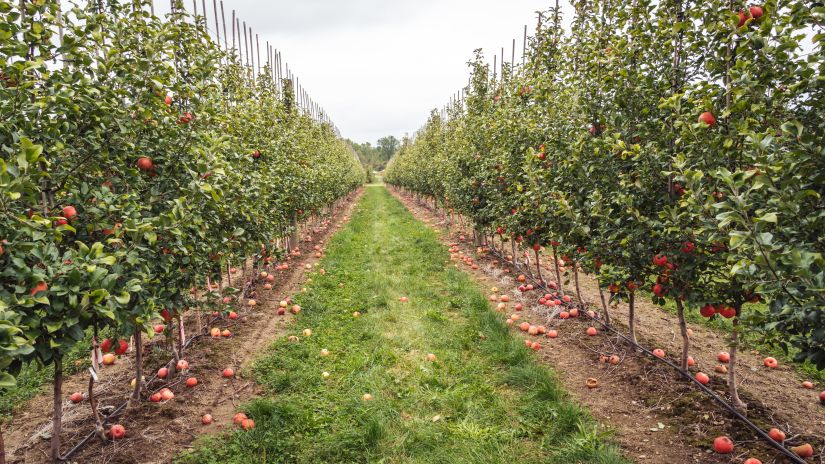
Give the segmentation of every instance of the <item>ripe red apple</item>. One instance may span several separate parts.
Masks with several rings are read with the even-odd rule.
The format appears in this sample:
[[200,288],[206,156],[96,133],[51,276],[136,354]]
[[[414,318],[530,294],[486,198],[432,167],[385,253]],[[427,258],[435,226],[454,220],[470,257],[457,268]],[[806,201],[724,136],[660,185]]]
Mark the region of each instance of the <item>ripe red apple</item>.
[[255,428],[255,424],[254,420],[250,419],[246,419],[242,421],[240,425],[243,430],[251,430]]
[[776,369],[778,366],[778,362],[775,358],[771,357],[767,357],[763,360],[763,364],[767,367],[771,369]]
[[758,460],[760,459],[753,458],[749,458],[743,463],[746,464],[762,464],[762,461]]
[[62,214],[65,219],[70,220],[71,220],[77,216],[77,212],[75,207],[73,206],[65,206],[62,210]]
[[82,402],[84,398],[82,393],[78,392],[75,392],[71,394],[70,399],[72,403],[78,403]]
[[228,329],[224,329],[221,333],[221,336],[225,338],[227,338],[231,336],[233,334]]
[[170,322],[172,318],[171,313],[168,311],[169,310],[164,308],[160,313],[161,316],[166,323]]
[[198,380],[194,377],[191,377],[186,380],[186,386],[190,388],[194,387],[198,384]]
[[159,402],[162,400],[162,396],[160,392],[156,392],[150,396],[150,401],[153,402]]
[[594,336],[598,334],[598,330],[594,327],[589,327],[587,330],[587,335],[590,336]]
[[763,14],[763,10],[761,6],[751,6],[749,10],[751,16],[754,20],[758,20]]
[[715,439],[713,445],[714,450],[718,453],[723,454],[728,454],[733,453],[734,445],[731,439],[726,436],[720,436]]
[[127,351],[129,347],[128,343],[125,340],[121,339],[118,342],[118,346],[114,351],[116,355],[123,355]]
[[234,377],[234,373],[233,369],[227,367],[223,370],[222,375],[225,378],[232,378]]
[[165,388],[160,391],[161,396],[164,401],[168,401],[174,398],[174,394],[169,388]]
[[277,313],[279,315],[285,315],[285,311],[286,312],[284,308],[278,308]]
[[699,116],[698,121],[704,123],[709,127],[714,127],[716,124],[716,120],[714,116],[711,112],[704,112]]
[[664,350],[660,349],[654,349],[652,353],[653,353],[653,355],[660,358],[664,358],[666,354]]
[[180,372],[181,371],[187,370],[189,367],[189,363],[185,360],[182,359],[177,362],[176,366],[176,370]]
[[48,285],[44,282],[40,281],[42,282],[39,282],[34,286],[30,292],[31,296],[35,296],[39,293],[48,290]]
[[822,404],[825,404],[825,391],[821,391],[819,395],[819,399]]
[[202,420],[201,421],[203,425],[208,425],[212,423],[213,421],[213,419],[211,415],[210,414],[206,414],[202,416]]
[[141,170],[145,172],[152,171],[154,167],[153,161],[147,157],[140,157],[137,161],[137,167]]
[[719,314],[725,318],[730,319],[736,316],[736,309],[732,307],[728,306],[726,306],[718,309]]
[[806,389],[813,389],[813,383],[809,381],[805,381],[802,383],[802,387]]
[[805,459],[812,457],[814,453],[813,448],[810,444],[806,443],[805,444],[791,448],[792,452]]
[[558,336],[558,332],[555,330],[552,329],[547,331],[547,337],[550,338],[557,338]]
[[727,352],[723,351],[718,353],[717,357],[718,361],[724,363],[728,363],[730,360],[730,354]]
[[254,150],[251,154],[251,156],[255,159],[256,159],[260,158],[261,154],[259,150]]
[[111,353],[108,353],[103,355],[102,361],[104,365],[112,365],[115,363],[116,359],[115,355]]
[[240,425],[243,421],[248,419],[247,415],[241,412],[237,412],[233,417],[233,423],[237,425]]
[[710,379],[708,375],[702,372],[698,372],[695,376],[696,380],[703,385],[707,385],[709,383]]
[[714,306],[710,304],[707,304],[700,309],[700,314],[704,317],[709,318],[713,316],[716,312],[716,310]]
[[741,27],[744,26],[748,18],[745,12],[743,11],[739,11],[738,13],[737,11],[738,18],[739,18],[737,27]]
[[166,106],[170,106],[171,105],[173,100],[172,99],[171,95],[168,95],[168,93],[165,97],[164,102]]
[[695,365],[695,361],[693,357],[692,356],[688,356],[687,359],[687,364],[690,368],[691,367]]
[[110,429],[110,434],[112,439],[115,440],[121,439],[126,436],[126,431],[124,427],[123,426],[119,424],[114,424]]
[[771,428],[768,435],[774,440],[780,443],[784,442],[784,441],[786,437],[786,433],[776,428]]
[[165,330],[165,326],[162,324],[158,324],[154,326],[154,332],[157,334],[161,334]]
[[232,311],[228,314],[228,318],[231,320],[235,320],[239,317],[237,313],[233,311]]

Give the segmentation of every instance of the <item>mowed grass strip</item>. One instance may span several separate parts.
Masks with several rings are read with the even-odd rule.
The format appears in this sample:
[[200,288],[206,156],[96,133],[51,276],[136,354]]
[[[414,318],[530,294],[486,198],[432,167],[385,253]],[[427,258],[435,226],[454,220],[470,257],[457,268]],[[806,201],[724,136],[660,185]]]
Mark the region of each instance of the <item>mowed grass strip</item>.
[[[433,231],[417,221],[381,186],[369,186],[350,223],[332,239],[321,265],[327,275],[314,275],[308,291],[296,299],[303,308],[292,329],[301,341],[280,340],[254,365],[253,376],[268,392],[242,408],[256,423],[256,429],[203,438],[192,451],[177,458],[180,463],[598,463],[625,463],[601,428],[579,407],[570,401],[551,372],[533,362],[531,352],[509,333],[503,319],[490,308],[485,298],[469,277],[447,264],[449,256]],[[310,337],[301,335],[304,328],[313,330]],[[435,362],[427,359],[429,352],[436,356]]]

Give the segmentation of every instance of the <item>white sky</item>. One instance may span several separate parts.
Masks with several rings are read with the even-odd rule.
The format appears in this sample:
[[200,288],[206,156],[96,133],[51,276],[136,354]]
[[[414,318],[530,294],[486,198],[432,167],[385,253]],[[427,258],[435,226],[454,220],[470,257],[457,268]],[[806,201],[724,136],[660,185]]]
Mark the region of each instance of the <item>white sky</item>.
[[[483,48],[492,63],[492,54],[500,54],[502,45],[509,63],[512,40],[516,38],[516,60],[520,61],[524,24],[529,25],[528,34],[535,29],[536,12],[550,6],[551,0],[395,0],[305,0],[295,1],[223,0],[228,22],[233,8],[240,19],[260,35],[262,47],[266,40],[281,52],[284,60],[313,99],[325,108],[344,136],[359,142],[374,142],[381,137],[390,134],[400,138],[406,133],[412,133],[424,123],[431,109],[440,108],[468,81],[467,62],[476,48]],[[210,28],[213,28],[212,0],[207,1]],[[164,0],[156,0],[158,14],[168,5]],[[191,9],[193,0],[184,0],[184,4]]]

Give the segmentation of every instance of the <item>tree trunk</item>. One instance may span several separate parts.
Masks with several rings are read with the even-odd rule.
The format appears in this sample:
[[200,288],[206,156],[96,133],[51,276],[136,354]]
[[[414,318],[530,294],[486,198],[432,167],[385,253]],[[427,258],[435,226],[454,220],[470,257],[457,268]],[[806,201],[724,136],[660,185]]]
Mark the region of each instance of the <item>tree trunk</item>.
[[747,412],[747,405],[740,399],[738,391],[738,383],[736,375],[736,366],[738,343],[738,332],[740,308],[736,307],[736,315],[732,322],[733,328],[731,333],[729,353],[730,354],[730,358],[728,374],[728,386],[732,402],[735,407],[743,412]]
[[557,250],[555,246],[553,248],[553,256],[558,288],[561,295],[564,296],[564,292],[563,285],[561,278],[560,269],[557,254]]
[[681,367],[684,371],[688,371],[688,358],[690,346],[690,340],[687,329],[687,326],[684,313],[684,306],[680,298],[677,297],[675,301],[680,330],[683,343],[682,348]]
[[545,283],[544,279],[543,279],[541,271],[540,262],[539,252],[535,250],[536,262],[537,274],[539,281],[540,284],[544,285]]
[[607,302],[605,298],[604,293],[602,287],[598,284],[599,293],[603,309],[605,323],[610,326],[610,315]]
[[578,269],[578,261],[573,261],[574,271],[574,278],[577,297],[581,306],[582,310],[584,310],[586,304],[582,296],[580,288]]
[[143,359],[142,356],[143,352],[142,337],[142,333],[137,326],[134,335],[136,353],[135,364],[136,364],[135,371],[135,386],[131,396],[128,402],[128,407],[131,408],[137,406],[140,401],[140,396],[142,389],[142,371],[143,373],[142,364]]
[[4,442],[2,432],[2,427],[0,424],[0,464],[6,464]]
[[51,457],[53,462],[59,462],[61,457],[60,451],[61,443],[62,421],[62,385],[63,379],[62,356],[56,356],[54,360],[55,364],[55,369],[53,385],[53,422],[51,442]]
[[629,298],[629,324],[630,338],[633,343],[637,343],[635,321],[636,323],[635,310],[635,293],[630,293]]
[[288,246],[290,252],[298,248],[299,244],[298,243],[299,237],[297,215],[296,211],[292,216],[290,223],[292,230],[289,239]]

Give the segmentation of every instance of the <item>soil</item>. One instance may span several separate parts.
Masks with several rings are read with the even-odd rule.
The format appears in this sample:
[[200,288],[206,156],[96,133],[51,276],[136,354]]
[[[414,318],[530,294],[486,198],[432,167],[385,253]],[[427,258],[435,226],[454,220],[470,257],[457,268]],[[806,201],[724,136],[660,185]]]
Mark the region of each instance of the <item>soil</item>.
[[[755,456],[765,464],[790,462],[724,409],[666,365],[633,350],[617,336],[604,332],[592,338],[584,333],[590,325],[584,317],[561,320],[553,310],[537,304],[538,292],[519,292],[512,265],[470,243],[472,233],[446,221],[443,215],[411,196],[390,188],[415,216],[440,232],[443,244],[457,246],[461,251],[451,254],[456,267],[470,273],[487,289],[498,287],[501,295],[510,295],[507,315],[518,314],[520,318],[512,327],[515,332],[544,345],[537,354],[540,360],[552,366],[572,397],[613,433],[624,454],[629,460],[639,463],[738,463]],[[789,364],[770,371],[764,367],[758,352],[740,349],[738,364],[741,397],[749,405],[747,417],[765,430],[776,427],[786,432],[788,447],[811,442],[816,454],[806,462],[822,464],[825,460],[825,408],[818,402],[817,393],[825,387],[818,385],[812,390],[803,389],[801,376]],[[636,303],[637,331],[640,344],[650,348],[662,348],[673,361],[681,350],[681,341],[676,316],[642,298]],[[704,326],[688,323],[693,332],[691,354],[697,362],[692,372],[703,371],[711,377],[710,387],[728,401],[726,376],[714,373],[717,353],[726,349],[726,334]],[[597,282],[589,276],[580,274],[582,297],[591,304],[588,309],[601,310]],[[519,331],[517,324],[523,321],[556,329],[559,338],[533,337]],[[728,435],[735,443],[734,453],[725,456],[712,452],[713,438]],[[623,304],[610,309],[614,327],[627,333],[628,308]],[[622,359],[618,365],[603,362],[602,357],[615,354]],[[598,380],[598,387],[590,390],[584,384],[590,378]],[[547,262],[543,272],[546,278],[554,275]],[[477,270],[466,263],[463,257],[473,257]],[[520,301],[525,309],[518,313],[512,308]],[[567,294],[576,292],[570,287]]]
[[[300,291],[307,274],[306,265],[314,265],[318,260],[324,244],[350,217],[353,208],[364,191],[360,189],[345,200],[329,219],[304,228],[300,245],[301,255],[288,258],[289,270],[275,272],[276,279],[271,290],[263,290],[261,281],[253,290],[257,305],[253,308],[238,306],[239,319],[219,318],[213,326],[230,329],[232,337],[213,339],[207,334],[194,342],[182,357],[190,363],[190,369],[183,375],[170,374],[168,381],[155,380],[146,387],[150,393],[168,387],[175,393],[173,400],[153,404],[146,399],[110,422],[123,424],[127,431],[126,438],[116,441],[102,441],[95,436],[66,462],[89,464],[104,463],[169,463],[177,453],[186,448],[200,435],[218,433],[233,427],[232,417],[244,402],[260,393],[260,388],[245,374],[257,355],[289,329],[292,318],[288,310],[285,316],[276,315],[279,302]],[[32,464],[49,462],[49,439],[51,435],[52,394],[48,385],[44,391],[18,409],[4,431],[7,462]],[[87,400],[75,405],[67,400],[73,391],[87,393],[89,378],[85,372],[65,378],[63,389],[64,407],[62,442],[63,454],[94,430],[94,419]],[[133,352],[120,357],[115,365],[104,367],[95,388],[95,394],[101,411],[111,411],[126,401],[132,390],[134,356]],[[163,336],[157,336],[145,345],[144,354],[147,380],[171,357],[165,349]],[[189,311],[183,324],[192,337],[206,328],[207,316],[199,311]],[[235,379],[223,379],[222,372],[226,366],[235,369]],[[206,426],[200,424],[203,414],[213,415],[213,424]],[[189,377],[196,377],[199,383],[193,388],[187,388],[184,381]],[[243,270],[243,279],[251,278],[251,268]],[[242,278],[242,272],[231,275],[233,280]]]

